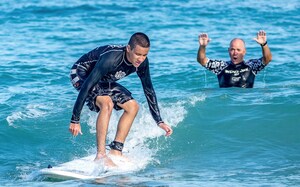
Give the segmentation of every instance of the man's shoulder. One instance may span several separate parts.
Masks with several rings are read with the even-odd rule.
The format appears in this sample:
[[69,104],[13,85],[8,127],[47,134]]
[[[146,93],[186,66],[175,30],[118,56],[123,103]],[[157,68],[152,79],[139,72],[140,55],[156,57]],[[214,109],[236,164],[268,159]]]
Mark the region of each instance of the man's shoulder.
[[206,64],[204,65],[208,68],[215,68],[227,66],[231,64],[231,61],[225,61],[217,59],[208,59]]
[[252,67],[252,66],[263,65],[264,65],[263,62],[263,58],[261,57],[262,58],[252,59],[247,60],[249,61],[244,61],[245,64]]
[[259,71],[263,69],[264,69],[265,65],[266,66],[263,62],[263,57],[256,59],[251,59],[244,63],[247,65],[253,70],[255,71]]
[[259,58],[253,59],[250,59],[244,63],[248,64],[257,63],[261,63],[263,59],[263,57]]
[[209,59],[208,60],[205,66],[204,67],[209,70],[216,74],[218,74],[224,70],[230,63],[230,61],[226,61],[214,59],[215,60]]

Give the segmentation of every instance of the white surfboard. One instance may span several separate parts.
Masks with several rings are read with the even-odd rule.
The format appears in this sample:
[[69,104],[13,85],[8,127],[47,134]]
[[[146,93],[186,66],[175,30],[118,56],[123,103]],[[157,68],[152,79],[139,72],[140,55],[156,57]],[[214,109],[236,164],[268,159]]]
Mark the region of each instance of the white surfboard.
[[52,169],[45,168],[47,169],[42,169],[40,172],[40,176],[41,174],[44,178],[51,179],[63,180],[76,179],[93,179],[96,177],[90,176],[88,176],[76,173],[76,172],[65,171],[53,169],[51,168]]
[[114,175],[118,175],[123,174],[134,171],[138,169],[136,165],[126,159],[119,157],[115,157],[109,156],[118,167],[107,168],[109,167],[104,166],[103,162],[99,161],[94,162],[94,155],[91,156],[89,156],[82,158],[73,160],[56,166],[45,168],[40,170],[38,174],[41,177],[45,179],[63,180],[76,179],[81,179],[85,180],[94,179],[98,179]]

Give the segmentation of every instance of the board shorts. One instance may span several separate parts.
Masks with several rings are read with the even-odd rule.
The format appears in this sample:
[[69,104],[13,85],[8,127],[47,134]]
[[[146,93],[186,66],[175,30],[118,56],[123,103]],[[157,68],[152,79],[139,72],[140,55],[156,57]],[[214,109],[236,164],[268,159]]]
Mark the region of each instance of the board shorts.
[[[90,92],[85,101],[87,106],[88,106],[91,111],[99,112],[100,108],[96,105],[96,100],[97,96],[109,96],[114,104],[114,109],[117,110],[121,110],[122,108],[117,105],[117,103],[122,104],[123,104],[128,101],[134,99],[131,92],[121,85],[116,82],[101,82],[96,85],[93,88]],[[84,83],[84,79],[80,78],[76,73],[72,73],[72,70],[70,76],[70,77],[73,87],[78,91],[80,91],[80,89],[83,83]],[[73,81],[76,80],[78,81]]]
[[122,104],[123,104],[128,101],[133,99],[131,92],[121,85],[115,82],[101,82],[96,85],[89,95],[86,100],[87,105],[91,111],[99,112],[100,110],[98,106],[96,104],[96,100],[97,96],[109,96],[114,104],[114,109],[119,110],[123,109],[117,105],[117,103]]

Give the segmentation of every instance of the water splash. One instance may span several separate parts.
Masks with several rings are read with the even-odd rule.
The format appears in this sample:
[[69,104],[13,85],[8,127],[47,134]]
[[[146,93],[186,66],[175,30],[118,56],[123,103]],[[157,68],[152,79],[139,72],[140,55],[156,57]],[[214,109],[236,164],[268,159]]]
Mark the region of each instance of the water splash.
[[14,112],[10,115],[6,117],[6,121],[8,122],[9,126],[12,126],[16,128],[18,127],[15,124],[16,121],[27,119],[31,119],[38,118],[42,116],[44,116],[49,112],[46,112],[50,109],[49,106],[48,106],[41,104],[28,104],[24,110],[25,111],[16,111]]

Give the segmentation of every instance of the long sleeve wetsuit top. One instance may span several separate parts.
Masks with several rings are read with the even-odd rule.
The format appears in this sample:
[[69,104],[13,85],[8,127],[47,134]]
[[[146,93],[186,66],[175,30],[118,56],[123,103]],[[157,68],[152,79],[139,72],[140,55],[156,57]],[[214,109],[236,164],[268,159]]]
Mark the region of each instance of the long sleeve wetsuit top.
[[[156,95],[152,83],[150,75],[148,58],[146,58],[142,64],[137,68],[132,65],[126,58],[126,47],[124,46],[107,45],[96,48],[81,57],[77,62],[84,62],[88,65],[89,69],[87,69],[87,77],[80,89],[80,91],[74,106],[71,121],[73,123],[79,123],[80,119],[80,115],[85,101],[88,96],[90,91],[99,83],[104,82],[115,82],[129,75],[134,72],[136,72],[141,81],[142,85],[149,107],[151,114],[153,118],[158,125],[162,121],[159,110]],[[79,66],[83,63],[75,63],[75,66]]]

